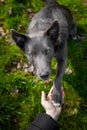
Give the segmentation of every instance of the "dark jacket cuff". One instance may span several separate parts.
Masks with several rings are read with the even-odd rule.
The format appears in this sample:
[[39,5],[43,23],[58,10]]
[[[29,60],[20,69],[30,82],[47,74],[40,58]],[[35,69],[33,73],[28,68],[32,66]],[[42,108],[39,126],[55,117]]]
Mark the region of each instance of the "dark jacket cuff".
[[28,130],[32,129],[33,130],[33,126],[35,128],[36,126],[36,130],[41,130],[39,129],[44,130],[58,130],[58,128],[59,128],[57,123],[53,118],[48,115],[44,113],[42,113],[38,115],[32,123],[28,129]]

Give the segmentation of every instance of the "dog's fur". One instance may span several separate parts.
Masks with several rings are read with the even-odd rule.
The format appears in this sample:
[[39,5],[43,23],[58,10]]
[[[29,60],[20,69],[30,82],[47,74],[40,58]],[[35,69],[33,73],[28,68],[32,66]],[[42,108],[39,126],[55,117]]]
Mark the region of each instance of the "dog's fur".
[[27,31],[26,34],[21,34],[13,30],[11,32],[13,40],[15,41],[17,46],[18,46],[25,52],[27,57],[29,60],[33,65],[36,71],[37,76],[41,79],[43,80],[47,80],[50,77],[51,73],[51,61],[53,57],[55,57],[57,62],[57,72],[56,77],[54,83],[53,96],[53,100],[57,103],[62,103],[61,92],[61,81],[63,77],[65,68],[66,67],[67,51],[67,40],[70,34],[74,40],[75,39],[77,38],[77,31],[75,22],[69,9],[66,7],[62,5],[61,5],[54,0],[49,0],[45,2],[47,2],[47,6],[45,7],[33,17],[31,22],[30,23]]

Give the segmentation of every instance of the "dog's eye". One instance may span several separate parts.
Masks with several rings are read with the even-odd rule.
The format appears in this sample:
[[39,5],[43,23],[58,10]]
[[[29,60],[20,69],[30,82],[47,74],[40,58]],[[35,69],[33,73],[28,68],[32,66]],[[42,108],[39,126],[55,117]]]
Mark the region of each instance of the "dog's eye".
[[31,51],[33,52],[29,52],[28,55],[32,56],[36,56],[37,54],[37,52],[35,51]]
[[28,52],[28,55],[31,55],[31,52]]
[[45,54],[48,55],[50,51],[50,49],[45,48],[44,51]]

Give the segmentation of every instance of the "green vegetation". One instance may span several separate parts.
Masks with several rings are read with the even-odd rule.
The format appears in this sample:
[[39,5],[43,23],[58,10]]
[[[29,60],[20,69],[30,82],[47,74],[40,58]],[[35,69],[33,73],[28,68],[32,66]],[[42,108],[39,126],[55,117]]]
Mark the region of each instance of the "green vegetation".
[[[43,90],[47,93],[52,85],[54,77],[55,77],[55,60],[53,60],[52,65],[53,73],[51,77],[51,79],[48,83],[44,82],[38,80],[36,76],[28,72],[24,72],[23,65],[27,60],[23,52],[13,44],[12,43],[10,39],[10,29],[13,28],[21,32],[25,32],[33,14],[41,9],[44,5],[41,0],[23,0],[25,1],[17,0],[8,0],[4,3],[5,2],[0,2],[0,130],[26,130],[26,127],[27,129],[29,123],[31,123],[38,113],[43,112],[45,110],[41,107],[40,102],[41,91]],[[59,0],[61,4],[62,3],[70,8],[77,22],[78,28],[78,34],[82,34],[85,38],[82,40],[77,42],[70,39],[69,38],[68,47],[68,59],[67,68],[71,69],[73,73],[69,74],[65,74],[62,83],[65,90],[65,99],[61,115],[58,121],[61,127],[60,129],[63,130],[87,130],[87,5],[83,5],[82,1],[80,0],[72,0],[74,1],[66,0]],[[18,64],[20,64],[20,67],[18,67]],[[1,33],[1,29],[3,29],[2,31]]]

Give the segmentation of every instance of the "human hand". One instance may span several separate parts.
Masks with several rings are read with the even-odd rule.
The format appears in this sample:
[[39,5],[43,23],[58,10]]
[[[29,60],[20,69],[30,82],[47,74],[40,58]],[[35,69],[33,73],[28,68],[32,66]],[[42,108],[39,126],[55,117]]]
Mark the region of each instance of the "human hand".
[[[56,106],[52,101],[52,93],[53,87],[52,87],[46,99],[46,95],[44,91],[42,91],[41,102],[41,103],[44,108],[46,112],[46,114],[50,115],[54,120],[57,120],[61,112],[61,106]],[[61,87],[62,91],[62,100],[64,100],[64,94],[63,87]]]

